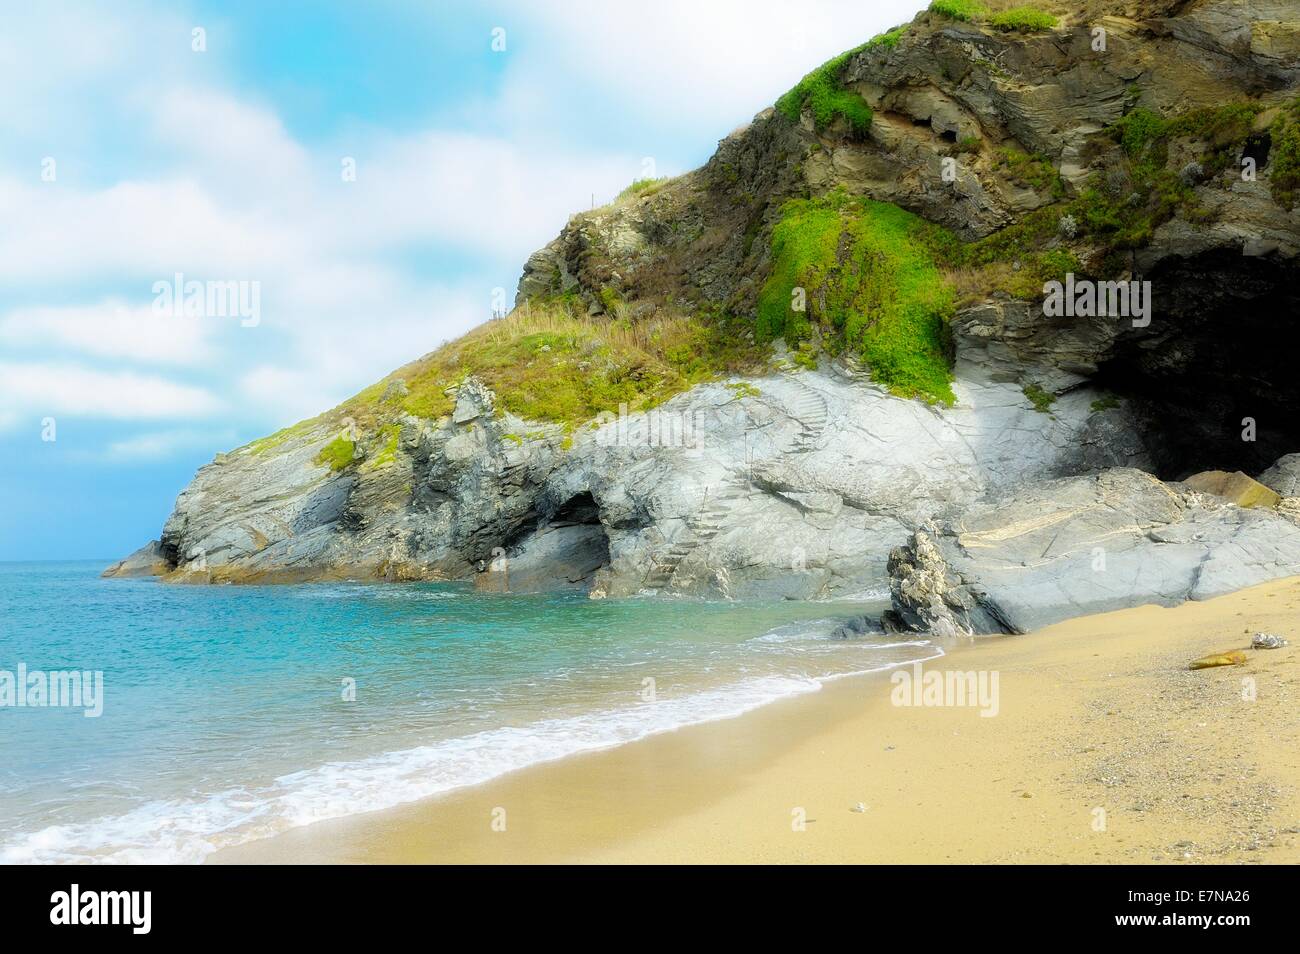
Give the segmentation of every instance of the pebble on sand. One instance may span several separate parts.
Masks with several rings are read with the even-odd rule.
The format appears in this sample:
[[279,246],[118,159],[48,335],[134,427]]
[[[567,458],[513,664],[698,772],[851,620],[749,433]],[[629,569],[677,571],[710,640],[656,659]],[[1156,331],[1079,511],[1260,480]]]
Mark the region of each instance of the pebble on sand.
[[1192,661],[1188,667],[1193,670],[1223,666],[1243,664],[1247,661],[1246,654],[1239,650],[1211,654]]

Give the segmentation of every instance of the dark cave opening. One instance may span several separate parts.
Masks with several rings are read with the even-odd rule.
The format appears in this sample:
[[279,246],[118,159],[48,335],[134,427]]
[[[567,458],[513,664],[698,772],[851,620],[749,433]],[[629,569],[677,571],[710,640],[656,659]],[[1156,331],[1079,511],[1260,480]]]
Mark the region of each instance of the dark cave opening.
[[1151,281],[1152,308],[1150,325],[1135,329],[1127,319],[1115,318],[1125,325],[1096,374],[1096,383],[1132,401],[1144,423],[1146,441],[1161,479],[1177,480],[1202,470],[1240,470],[1255,476],[1284,454],[1300,450],[1300,324],[1300,270],[1265,256],[1248,256],[1229,250],[1167,261],[1144,278]]
[[572,497],[564,503],[553,513],[548,522],[550,526],[583,524],[600,526],[600,509],[592,493],[586,490]]
[[1253,159],[1257,169],[1262,169],[1267,165],[1272,145],[1271,137],[1267,132],[1249,137],[1243,146],[1242,159]]
[[538,591],[589,586],[595,573],[610,564],[610,541],[602,522],[599,504],[588,490],[574,495],[551,511],[544,506],[518,527],[477,581],[480,588],[515,592]]

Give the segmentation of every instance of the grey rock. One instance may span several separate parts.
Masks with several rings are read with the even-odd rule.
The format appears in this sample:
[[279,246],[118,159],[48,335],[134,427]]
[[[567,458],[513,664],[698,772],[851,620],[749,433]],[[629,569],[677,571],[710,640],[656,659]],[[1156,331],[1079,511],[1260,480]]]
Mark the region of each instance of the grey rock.
[[[934,577],[942,566],[944,605],[982,608],[998,625],[973,626],[976,631],[1026,632],[1074,616],[1151,603],[1171,606],[1188,599],[1205,599],[1279,577],[1300,573],[1300,528],[1269,510],[1245,509],[1202,494],[1182,493],[1140,470],[1118,469],[1095,475],[1028,483],[1005,502],[976,506],[944,527],[932,543],[938,557],[913,547],[910,561],[925,566]],[[909,602],[894,597],[895,612],[914,629],[922,629],[926,618],[908,614]],[[905,584],[910,578],[905,571],[895,578]]]
[[160,541],[152,540],[147,544],[120,561],[105,569],[101,575],[105,577],[120,577],[125,578],[158,576],[170,569],[163,553]]
[[857,639],[869,635],[876,635],[885,631],[878,621],[872,617],[864,615],[851,618],[837,625],[830,633],[830,638],[841,640]]
[[1284,647],[1288,645],[1288,640],[1278,635],[1259,632],[1255,634],[1252,639],[1252,648],[1257,649],[1275,649]]
[[1284,498],[1291,497],[1300,497],[1300,452],[1282,456],[1275,464],[1259,475],[1258,481]]

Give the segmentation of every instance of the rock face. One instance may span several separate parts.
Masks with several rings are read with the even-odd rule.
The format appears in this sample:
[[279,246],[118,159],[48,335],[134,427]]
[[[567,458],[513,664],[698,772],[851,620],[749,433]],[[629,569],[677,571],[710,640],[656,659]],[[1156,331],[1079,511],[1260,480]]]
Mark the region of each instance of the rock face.
[[[447,381],[445,416],[399,415],[378,439],[335,411],[215,459],[180,496],[157,544],[107,571],[195,582],[289,581],[320,578],[473,580],[487,590],[580,587],[601,598],[668,592],[705,596],[811,598],[890,595],[889,627],[953,635],[1023,631],[1079,613],[1208,596],[1300,569],[1300,464],[1300,392],[1293,366],[1300,342],[1292,317],[1300,311],[1300,216],[1274,196],[1271,123],[1297,95],[1300,17],[1290,0],[1122,0],[1070,6],[1057,29],[1022,35],[923,12],[895,42],[866,45],[845,60],[839,81],[874,111],[868,133],[769,108],[724,140],[704,168],[572,218],[557,238],[526,261],[518,300],[557,296],[632,323],[665,307],[715,309],[750,317],[773,265],[771,236],[786,201],[840,191],[898,205],[973,241],[1028,222],[1041,222],[1086,273],[1151,282],[1149,322],[1086,313],[1048,318],[1042,303],[995,291],[964,297],[951,322],[955,404],[938,407],[890,395],[848,356],[792,362],[781,349],[766,374],[700,385],[650,412],[566,427],[516,418],[476,376]],[[1258,121],[1249,139],[1220,168],[1175,140],[1169,160],[1180,170],[1180,206],[1145,234],[1107,249],[1080,239],[1054,206],[1084,196],[1132,189],[1136,160],[1122,149],[1113,126],[1137,107],[1167,117],[1247,98]],[[406,382],[390,378],[380,400],[406,396]],[[1003,262],[1012,281],[1023,262]],[[1248,158],[1259,175],[1237,171]]]
[[[933,540],[923,534],[890,563],[924,565],[930,578],[943,578],[942,586],[925,588],[922,604],[937,590],[959,625],[969,616],[976,632],[1026,632],[1070,617],[1148,603],[1174,605],[1188,599],[1205,599],[1279,577],[1300,573],[1300,527],[1268,510],[1244,509],[1214,496],[1181,490],[1136,469],[1115,469],[1092,475],[1029,484],[1007,501],[975,507],[943,527]],[[906,571],[896,576],[894,607],[906,620],[918,601],[903,585],[912,577]]]
[[1258,481],[1284,498],[1300,496],[1300,453],[1285,455],[1259,476]]
[[172,568],[165,558],[159,540],[153,540],[124,559],[108,567],[101,576],[122,578],[159,576]]
[[287,581],[315,577],[468,579],[486,573],[485,587],[515,589],[583,583],[613,597],[648,591],[814,598],[885,590],[887,554],[933,513],[1013,490],[1023,482],[1117,464],[1141,466],[1145,461],[1135,425],[1122,409],[1092,410],[1098,393],[1085,388],[1061,398],[1050,415],[1038,412],[1017,386],[977,379],[957,382],[958,405],[941,409],[888,395],[847,370],[777,371],[740,391],[724,382],[698,387],[653,411],[586,428],[567,438],[555,427],[527,439],[512,438],[534,426],[494,411],[491,394],[472,379],[461,387],[452,417],[438,424],[409,418],[402,427],[394,462],[382,467],[369,460],[337,473],[317,458],[333,432],[304,428],[268,452],[253,445],[202,469],[164,528],[162,552],[172,555],[174,580]]

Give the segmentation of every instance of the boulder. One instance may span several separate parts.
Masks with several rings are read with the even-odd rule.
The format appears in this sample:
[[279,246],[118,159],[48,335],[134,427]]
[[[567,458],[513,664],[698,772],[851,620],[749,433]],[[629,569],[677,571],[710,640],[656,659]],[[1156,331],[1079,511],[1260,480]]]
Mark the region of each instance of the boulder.
[[1244,508],[1275,508],[1281,500],[1280,495],[1261,482],[1256,481],[1242,472],[1207,471],[1190,476],[1181,481],[1181,485],[1188,490],[1203,493],[1212,494],[1230,501]]
[[1269,468],[1258,476],[1258,481],[1284,498],[1289,497],[1300,497],[1300,453],[1292,453],[1281,457]]
[[160,541],[152,540],[147,544],[120,561],[105,569],[101,575],[107,577],[135,578],[140,577],[160,576],[168,572],[171,568],[163,553]]

